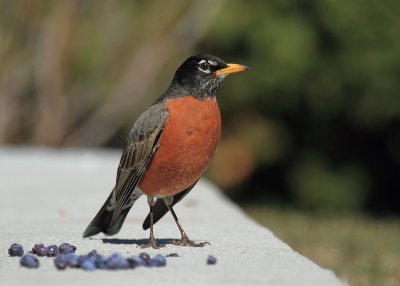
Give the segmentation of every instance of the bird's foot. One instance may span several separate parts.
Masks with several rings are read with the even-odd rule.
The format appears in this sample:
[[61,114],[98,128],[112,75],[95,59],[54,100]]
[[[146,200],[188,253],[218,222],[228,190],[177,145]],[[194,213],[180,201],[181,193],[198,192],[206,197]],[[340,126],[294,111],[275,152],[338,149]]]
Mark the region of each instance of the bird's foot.
[[212,245],[208,242],[204,242],[196,243],[192,241],[186,236],[181,236],[183,237],[179,240],[176,240],[170,241],[171,244],[176,245],[182,246],[199,247],[204,247],[206,245]]
[[150,238],[148,242],[149,243],[143,244],[138,244],[137,247],[144,249],[144,248],[148,248],[152,247],[154,249],[159,249],[165,247],[165,244],[158,244],[154,238],[152,239]]

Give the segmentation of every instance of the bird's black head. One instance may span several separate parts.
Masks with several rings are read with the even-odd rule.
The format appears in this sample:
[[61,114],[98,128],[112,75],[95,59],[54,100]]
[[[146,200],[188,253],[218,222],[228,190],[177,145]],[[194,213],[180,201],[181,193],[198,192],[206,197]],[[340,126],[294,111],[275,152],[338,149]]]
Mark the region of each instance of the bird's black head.
[[201,99],[211,96],[215,96],[218,88],[223,79],[229,74],[242,71],[248,69],[246,66],[235,64],[228,64],[219,58],[208,54],[193,56],[189,58],[179,67],[171,84],[169,91],[180,89],[182,93],[186,93]]

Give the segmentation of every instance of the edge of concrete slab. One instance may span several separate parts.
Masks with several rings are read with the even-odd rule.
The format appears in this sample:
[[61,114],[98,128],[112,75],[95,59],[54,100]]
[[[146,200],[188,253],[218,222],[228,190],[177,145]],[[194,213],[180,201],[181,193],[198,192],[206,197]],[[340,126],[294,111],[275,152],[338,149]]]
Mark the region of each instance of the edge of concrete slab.
[[[2,285],[37,285],[57,281],[57,285],[69,285],[72,281],[77,285],[109,285],[116,282],[120,285],[152,283],[166,285],[328,285],[347,285],[337,278],[332,271],[322,268],[307,258],[299,254],[277,238],[271,231],[253,221],[236,205],[231,202],[211,183],[202,179],[195,188],[175,209],[187,233],[194,239],[200,241],[208,241],[212,244],[203,248],[191,248],[168,245],[160,250],[146,250],[150,255],[176,253],[180,256],[167,259],[167,267],[152,269],[145,268],[128,271],[97,271],[89,273],[76,269],[57,271],[51,258],[40,258],[41,268],[34,270],[20,268],[18,258],[8,257],[7,249],[11,243],[18,242],[28,248],[39,242],[47,244],[59,244],[65,241],[77,245],[79,254],[84,254],[95,248],[104,255],[119,251],[126,257],[143,251],[135,247],[137,242],[147,238],[148,233],[141,229],[141,224],[148,211],[145,198],[139,199],[132,209],[120,233],[112,237],[98,235],[90,239],[81,239],[82,232],[104,201],[112,187],[120,155],[120,150],[87,149],[71,150],[59,150],[43,148],[19,148],[2,146],[0,150],[0,226],[2,230],[0,242],[0,279]],[[171,217],[167,216],[154,226],[156,237],[165,241],[172,238],[178,238],[179,233]],[[211,254],[219,259],[215,266],[206,265],[206,257]]]

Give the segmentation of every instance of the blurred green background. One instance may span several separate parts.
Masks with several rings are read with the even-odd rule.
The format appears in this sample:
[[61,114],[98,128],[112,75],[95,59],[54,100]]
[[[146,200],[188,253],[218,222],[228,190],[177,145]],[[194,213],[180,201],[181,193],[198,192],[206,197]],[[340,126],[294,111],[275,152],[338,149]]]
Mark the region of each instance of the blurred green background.
[[[304,253],[324,266],[334,268],[340,276],[355,285],[398,285],[400,280],[400,247],[392,245],[377,252],[384,261],[386,253],[395,253],[392,266],[381,266],[373,253],[368,259],[368,267],[362,267],[361,256],[343,259],[339,256],[334,263],[324,262],[327,250],[314,253],[317,241],[310,245],[313,227],[326,225],[326,218],[331,222],[329,230],[320,232],[320,240],[329,239],[350,221],[347,244],[364,245],[360,240],[374,234],[375,230],[368,231],[369,225],[379,226],[381,236],[400,241],[399,221],[400,127],[400,0],[377,1],[369,0],[336,1],[332,0],[302,1],[276,0],[230,1],[13,1],[0,0],[0,143],[43,145],[57,147],[101,146],[122,148],[127,134],[136,117],[166,89],[177,67],[190,55],[204,52],[216,55],[229,62],[235,62],[251,66],[250,72],[232,76],[225,81],[218,95],[223,117],[223,139],[206,175],[260,222],[269,226],[297,250],[304,241]],[[289,232],[285,222],[295,217],[310,225],[308,230],[293,225]],[[367,227],[365,235],[353,234],[360,225]],[[348,247],[337,246],[337,250],[348,253]],[[362,253],[368,250],[360,246],[354,253]],[[296,235],[307,232],[300,243]]]

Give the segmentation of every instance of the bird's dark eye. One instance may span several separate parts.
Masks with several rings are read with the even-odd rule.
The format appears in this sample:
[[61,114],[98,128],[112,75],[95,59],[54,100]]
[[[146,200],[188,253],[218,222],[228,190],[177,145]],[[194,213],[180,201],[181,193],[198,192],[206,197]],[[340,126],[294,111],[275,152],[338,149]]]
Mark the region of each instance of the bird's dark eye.
[[202,62],[199,67],[202,71],[207,72],[211,71],[210,70],[210,65],[206,62]]

